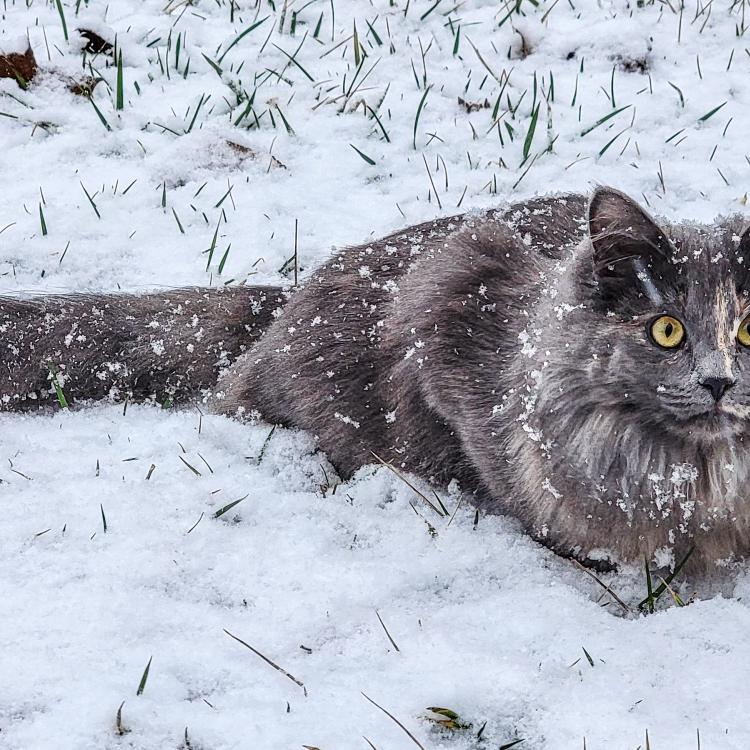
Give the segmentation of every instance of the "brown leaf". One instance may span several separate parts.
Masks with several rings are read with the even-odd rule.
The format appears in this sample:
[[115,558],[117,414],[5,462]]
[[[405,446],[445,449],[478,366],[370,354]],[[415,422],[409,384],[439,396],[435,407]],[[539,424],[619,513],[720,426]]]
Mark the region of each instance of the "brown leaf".
[[86,39],[87,43],[84,48],[85,52],[93,54],[107,54],[111,53],[113,49],[113,45],[104,39],[98,34],[92,30],[79,28],[77,29],[78,33]]
[[227,145],[234,151],[244,157],[255,158],[256,156],[255,151],[251,148],[242,144],[229,140],[227,140]]
[[34,78],[38,70],[38,67],[31,46],[23,53],[12,53],[5,55],[0,55],[0,78],[8,78],[15,79],[18,83],[20,87],[25,89]]

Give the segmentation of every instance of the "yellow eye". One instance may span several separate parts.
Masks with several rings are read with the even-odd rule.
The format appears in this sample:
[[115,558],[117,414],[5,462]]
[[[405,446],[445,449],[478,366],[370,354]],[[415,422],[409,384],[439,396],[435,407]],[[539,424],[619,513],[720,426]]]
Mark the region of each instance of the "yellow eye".
[[[650,332],[655,343],[661,347],[669,349],[675,348],[681,344],[685,336],[685,331],[681,322],[675,318],[664,314],[652,322]],[[750,345],[750,331],[746,333],[749,347]],[[750,319],[746,322],[750,323]]]
[[737,334],[737,338],[738,342],[744,346],[750,347],[750,314],[745,318],[744,318],[739,327]]

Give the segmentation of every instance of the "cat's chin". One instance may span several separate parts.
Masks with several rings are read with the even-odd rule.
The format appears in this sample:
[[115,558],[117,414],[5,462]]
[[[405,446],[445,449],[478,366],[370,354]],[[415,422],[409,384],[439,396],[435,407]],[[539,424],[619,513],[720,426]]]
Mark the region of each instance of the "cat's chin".
[[714,408],[680,421],[674,426],[691,442],[704,443],[709,443],[724,439],[731,439],[747,431],[748,425],[747,408],[728,404],[717,404]]

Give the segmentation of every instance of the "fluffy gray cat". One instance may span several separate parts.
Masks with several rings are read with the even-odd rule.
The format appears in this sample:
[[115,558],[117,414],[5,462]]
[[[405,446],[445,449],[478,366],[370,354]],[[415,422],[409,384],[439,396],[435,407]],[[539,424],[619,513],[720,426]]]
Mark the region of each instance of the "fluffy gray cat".
[[518,517],[530,534],[558,552],[603,569],[647,556],[659,566],[675,565],[694,546],[692,565],[728,564],[750,553],[750,468],[745,441],[750,432],[750,238],[740,217],[706,225],[658,223],[630,198],[605,187],[589,198],[573,195],[536,199],[504,210],[439,219],[336,254],[295,291],[267,288],[188,289],[149,295],[77,295],[24,300],[0,298],[0,401],[6,411],[54,404],[57,384],[69,399],[206,400],[220,413],[311,430],[343,477],[377,456],[441,485],[455,478],[481,508]]

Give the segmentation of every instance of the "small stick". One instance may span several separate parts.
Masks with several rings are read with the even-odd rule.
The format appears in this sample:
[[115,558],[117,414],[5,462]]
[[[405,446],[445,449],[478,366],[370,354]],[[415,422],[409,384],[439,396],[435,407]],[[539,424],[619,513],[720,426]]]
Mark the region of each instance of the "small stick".
[[390,462],[387,462],[371,450],[370,452],[375,458],[378,461],[383,465],[388,468],[411,489],[435,512],[441,517],[445,516],[429,499],[412,484],[402,475],[399,472]]
[[247,643],[231,633],[228,630],[224,629],[225,633],[232,638],[237,641],[250,650],[264,661],[303,689],[304,695],[307,696],[307,691],[305,685],[299,680],[271,660],[256,649]]
[[584,566],[575,558],[570,558],[573,563],[605,589],[606,592],[610,594],[615,601],[623,608],[625,612],[630,612],[630,609],[609,586],[602,581],[597,576]]
[[421,750],[425,750],[424,746],[420,743],[408,729],[392,714],[373,700],[363,692],[361,694],[371,703],[379,709],[395,722],[409,737]]
[[400,650],[390,634],[387,628],[378,611],[375,610],[376,615],[388,638],[391,643],[397,652],[400,652]]

